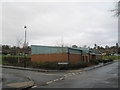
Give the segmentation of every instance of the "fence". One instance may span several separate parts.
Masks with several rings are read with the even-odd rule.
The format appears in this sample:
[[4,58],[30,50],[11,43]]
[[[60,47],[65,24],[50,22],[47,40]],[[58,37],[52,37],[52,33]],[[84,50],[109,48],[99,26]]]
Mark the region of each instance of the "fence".
[[2,63],[3,65],[7,65],[20,66],[27,66],[28,64],[29,62],[30,64],[31,58],[28,56],[15,56],[3,55],[2,58]]

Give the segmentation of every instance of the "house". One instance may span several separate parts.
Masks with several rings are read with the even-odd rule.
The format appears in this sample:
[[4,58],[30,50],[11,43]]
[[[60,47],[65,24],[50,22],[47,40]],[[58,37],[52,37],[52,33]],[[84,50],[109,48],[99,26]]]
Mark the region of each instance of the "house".
[[31,45],[31,56],[32,54],[31,59],[31,61],[34,62],[42,62],[40,61],[45,62],[67,62],[76,63],[81,62],[88,63],[92,60],[97,59],[101,59],[101,53],[96,51],[91,50],[84,48],[75,48],[65,47],[49,46],[43,46]]

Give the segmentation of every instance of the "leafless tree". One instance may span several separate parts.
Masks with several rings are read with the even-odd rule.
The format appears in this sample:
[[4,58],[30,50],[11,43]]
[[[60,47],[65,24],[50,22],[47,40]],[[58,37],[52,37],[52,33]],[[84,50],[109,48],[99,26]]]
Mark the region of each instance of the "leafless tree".
[[16,39],[17,49],[18,61],[18,63],[20,63],[19,54],[20,54],[20,50],[22,43],[22,39],[21,39],[17,37]]
[[78,46],[76,45],[72,45],[73,48],[78,48]]
[[83,45],[83,48],[87,48],[87,45]]
[[118,1],[118,2],[115,9],[114,9],[110,11],[115,12],[115,16],[119,16],[120,14],[120,1]]
[[64,47],[69,47],[69,45],[65,43],[63,39],[59,40],[57,40],[56,43],[55,47],[56,46],[61,47],[56,50],[61,53],[61,56],[63,60],[64,58],[64,53],[66,52],[66,48]]

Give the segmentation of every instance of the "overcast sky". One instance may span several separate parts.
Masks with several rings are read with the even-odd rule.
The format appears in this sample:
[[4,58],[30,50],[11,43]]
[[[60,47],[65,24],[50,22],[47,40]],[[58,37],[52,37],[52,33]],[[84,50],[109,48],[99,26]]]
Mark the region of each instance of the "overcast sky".
[[2,44],[17,45],[17,41],[20,40],[24,43],[24,31],[25,31],[24,27],[26,24],[27,28],[27,40],[29,43],[29,45],[47,45],[45,46],[52,45],[59,45],[63,42],[65,43],[63,44],[69,46],[74,45],[81,46],[81,47],[85,45],[93,47],[93,46],[96,42],[97,45],[103,46],[108,45],[113,46],[117,41],[118,43],[118,24],[117,17],[113,16],[115,14],[110,11],[116,7],[116,3],[112,2],[25,2],[11,2],[5,3],[3,3],[2,10],[2,30],[3,28],[2,34],[3,38],[2,39]]

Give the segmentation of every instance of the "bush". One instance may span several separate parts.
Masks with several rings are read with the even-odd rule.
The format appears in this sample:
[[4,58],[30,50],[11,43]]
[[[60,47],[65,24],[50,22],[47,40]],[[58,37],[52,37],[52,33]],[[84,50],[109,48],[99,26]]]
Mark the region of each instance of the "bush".
[[87,64],[85,63],[79,62],[81,63],[70,63],[68,67],[70,69],[75,69],[87,67]]
[[94,61],[93,59],[91,63],[95,64],[99,64],[101,60],[94,59]]
[[62,70],[75,69],[86,67],[87,65],[83,63],[76,63],[62,64],[58,64],[58,62],[32,62],[27,66],[29,67],[41,69],[47,69],[58,70]]
[[103,59],[97,61],[100,63],[103,63]]
[[32,60],[31,59],[30,57],[19,56],[19,60],[18,61],[18,56],[6,56],[8,55],[4,56],[6,55],[2,56],[2,64],[4,65],[8,65],[19,66],[23,66]]

